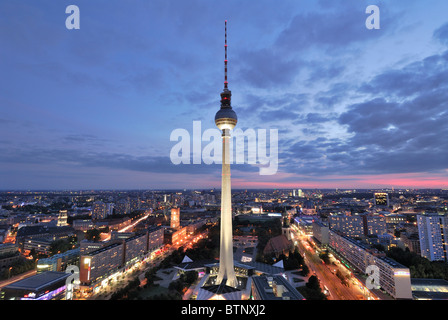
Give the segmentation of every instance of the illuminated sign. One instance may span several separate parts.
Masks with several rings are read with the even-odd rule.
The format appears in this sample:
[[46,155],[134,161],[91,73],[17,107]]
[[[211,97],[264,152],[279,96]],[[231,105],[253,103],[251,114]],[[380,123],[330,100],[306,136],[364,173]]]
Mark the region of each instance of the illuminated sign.
[[280,217],[283,215],[280,213],[268,213],[268,216],[273,217]]

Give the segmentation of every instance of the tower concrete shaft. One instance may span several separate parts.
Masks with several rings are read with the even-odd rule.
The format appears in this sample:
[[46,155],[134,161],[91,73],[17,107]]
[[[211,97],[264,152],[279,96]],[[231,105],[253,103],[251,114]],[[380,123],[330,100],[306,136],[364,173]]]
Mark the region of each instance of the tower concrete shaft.
[[231,185],[230,162],[229,146],[230,134],[229,129],[222,129],[222,178],[221,201],[221,211],[220,234],[220,255],[219,270],[217,278],[217,283],[220,284],[225,280],[225,284],[231,287],[237,287],[238,282],[237,281],[234,269],[233,250],[232,212],[231,199]]

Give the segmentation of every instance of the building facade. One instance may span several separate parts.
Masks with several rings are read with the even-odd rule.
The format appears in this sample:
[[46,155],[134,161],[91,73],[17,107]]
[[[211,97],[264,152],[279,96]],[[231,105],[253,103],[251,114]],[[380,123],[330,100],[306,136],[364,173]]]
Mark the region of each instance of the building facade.
[[115,243],[102,248],[80,256],[80,282],[85,285],[89,285],[100,280],[110,274],[117,271],[121,267],[123,266],[124,246],[122,243]]
[[347,237],[358,238],[364,237],[365,234],[364,229],[364,220],[362,216],[358,215],[353,216],[341,215],[333,215],[328,218],[330,228],[341,233]]
[[448,232],[448,223],[447,216],[433,213],[418,215],[417,217],[417,221],[420,245],[421,255],[431,261],[441,261],[448,262],[447,254],[448,246],[447,240]]
[[330,228],[349,237],[356,238],[360,238],[371,235],[382,235],[387,233],[387,229],[386,218],[381,215],[372,215],[362,214],[360,215],[331,215],[329,218],[329,222]]
[[92,219],[94,220],[105,219],[106,217],[106,205],[104,202],[100,201],[97,201],[93,203],[92,208]]
[[173,229],[178,229],[180,226],[180,208],[171,208],[171,214],[170,223],[170,227]]
[[379,285],[389,294],[396,299],[412,299],[412,293],[410,279],[410,269],[385,256],[385,254],[360,242],[330,230],[329,244],[331,248],[348,260],[350,264],[361,272],[366,274],[367,267],[373,265],[379,267]]
[[314,221],[312,225],[313,231],[313,237],[323,246],[327,246],[329,243],[329,227],[321,222],[317,221]]
[[113,240],[106,245],[100,242],[81,242],[81,249],[79,266],[80,270],[80,282],[84,285],[88,286],[101,281],[122,268],[126,267],[127,264],[132,263],[144,258],[145,255],[162,247],[164,239],[163,227],[153,227],[148,229],[143,233],[131,236],[125,239],[119,239]]

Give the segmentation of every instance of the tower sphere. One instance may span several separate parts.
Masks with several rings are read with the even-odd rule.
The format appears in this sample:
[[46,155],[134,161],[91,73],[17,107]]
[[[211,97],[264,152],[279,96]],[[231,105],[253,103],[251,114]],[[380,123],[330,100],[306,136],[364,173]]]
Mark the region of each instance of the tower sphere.
[[236,126],[237,122],[237,116],[235,112],[234,112],[232,108],[222,108],[216,113],[215,118],[215,123],[220,130],[228,129],[231,130]]

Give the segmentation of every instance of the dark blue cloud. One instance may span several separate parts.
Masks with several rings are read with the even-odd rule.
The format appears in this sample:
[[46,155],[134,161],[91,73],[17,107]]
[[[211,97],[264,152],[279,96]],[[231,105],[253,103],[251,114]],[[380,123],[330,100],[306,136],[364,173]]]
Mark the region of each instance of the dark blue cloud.
[[[427,172],[442,172],[448,168],[448,103],[448,82],[442,79],[448,79],[448,52],[443,52],[407,64],[400,68],[390,69],[378,74],[369,81],[359,84],[359,91],[351,84],[351,90],[363,94],[361,102],[349,104],[340,115],[309,113],[302,120],[310,120],[310,124],[318,124],[333,120],[345,127],[349,137],[328,139],[324,137],[308,141],[297,142],[289,146],[284,154],[295,165],[288,165],[288,171],[315,176],[326,174],[377,174]],[[338,90],[330,89],[327,95],[329,99],[338,94]],[[303,164],[298,167],[297,162]]]
[[446,45],[448,45],[448,23],[446,23],[434,31],[433,36],[436,39],[442,43]]

